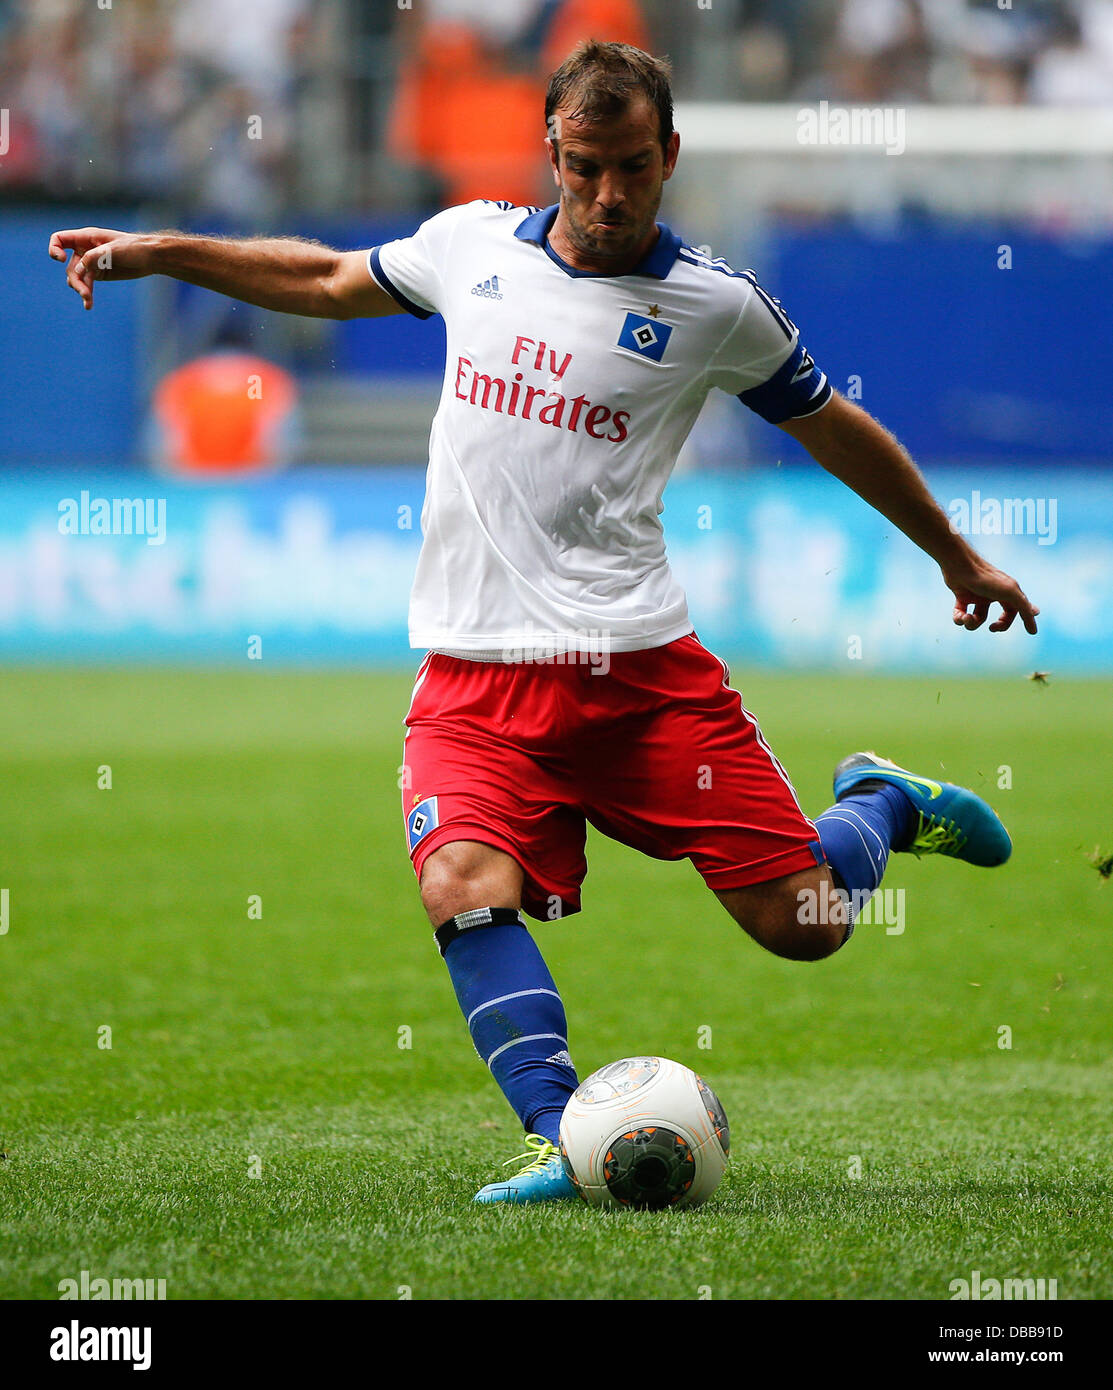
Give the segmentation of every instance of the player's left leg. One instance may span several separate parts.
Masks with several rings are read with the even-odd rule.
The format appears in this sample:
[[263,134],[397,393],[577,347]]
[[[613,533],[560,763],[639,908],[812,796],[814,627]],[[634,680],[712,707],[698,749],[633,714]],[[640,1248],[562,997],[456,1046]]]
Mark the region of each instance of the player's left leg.
[[[988,805],[969,790],[914,774],[872,754],[853,754],[835,769],[835,804],[813,821],[804,814],[789,778],[730,682],[727,668],[691,635],[661,648],[614,657],[609,682],[621,689],[611,703],[632,716],[623,737],[585,746],[584,807],[590,821],[606,833],[660,859],[688,857],[734,918],[767,949],[792,960],[818,960],[833,953],[851,937],[855,916],[880,885],[890,852],[940,853],[986,866],[1004,862],[1011,848],[1006,831]],[[584,689],[584,708],[590,708],[593,691]]]
[[[913,837],[915,814],[905,788],[872,780],[865,791],[838,802],[815,819],[813,831],[824,862],[794,875],[755,882],[743,887],[719,889],[712,883],[723,906],[754,939],[773,953],[792,960],[818,960],[835,952],[851,938],[855,919],[880,885],[891,850],[907,848]],[[763,799],[788,811],[784,791],[755,758],[749,774],[761,786]]]
[[1013,848],[1006,829],[987,802],[967,788],[909,772],[871,752],[851,754],[836,766],[833,787],[837,802],[814,821],[827,863],[824,867],[735,890],[721,891],[716,895],[734,918],[765,948],[792,959],[818,959],[838,949],[851,936],[855,919],[881,883],[891,851],[941,855],[992,868],[1007,861]]

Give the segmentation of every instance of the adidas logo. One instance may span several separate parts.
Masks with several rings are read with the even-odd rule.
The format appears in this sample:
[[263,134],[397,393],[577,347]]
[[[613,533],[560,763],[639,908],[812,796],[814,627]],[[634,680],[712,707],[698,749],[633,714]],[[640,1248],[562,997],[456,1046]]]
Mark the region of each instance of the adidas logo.
[[474,296],[497,300],[502,300],[504,296],[500,290],[498,276],[494,275],[489,279],[474,286],[471,292]]
[[573,1064],[570,1054],[567,1050],[560,1050],[545,1060],[550,1063],[555,1063],[572,1068]]

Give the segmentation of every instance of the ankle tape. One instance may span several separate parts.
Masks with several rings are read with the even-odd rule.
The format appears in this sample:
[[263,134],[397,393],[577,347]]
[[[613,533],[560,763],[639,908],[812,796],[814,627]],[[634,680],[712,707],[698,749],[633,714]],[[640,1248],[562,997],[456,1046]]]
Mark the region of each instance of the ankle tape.
[[485,907],[459,913],[449,919],[434,931],[434,937],[440,953],[443,958],[449,945],[461,934],[475,928],[504,925],[518,925],[525,929],[525,924],[522,920],[518,909]]

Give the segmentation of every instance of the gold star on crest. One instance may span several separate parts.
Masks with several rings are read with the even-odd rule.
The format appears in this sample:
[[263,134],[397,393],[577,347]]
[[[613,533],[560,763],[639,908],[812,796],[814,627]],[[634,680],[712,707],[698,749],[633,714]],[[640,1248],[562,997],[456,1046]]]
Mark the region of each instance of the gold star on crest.
[[660,310],[658,305],[654,304],[649,306],[648,311],[649,316],[655,319],[659,316]]

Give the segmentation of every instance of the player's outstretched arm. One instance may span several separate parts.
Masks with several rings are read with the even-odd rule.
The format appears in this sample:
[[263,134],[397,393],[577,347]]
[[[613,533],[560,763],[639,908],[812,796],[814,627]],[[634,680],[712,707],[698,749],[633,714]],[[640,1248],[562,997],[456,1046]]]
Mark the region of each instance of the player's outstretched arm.
[[51,258],[67,263],[66,281],[78,294],[87,310],[93,307],[94,283],[99,280],[127,280],[161,273],[267,309],[313,317],[341,319],[384,316],[404,311],[371,277],[364,251],[339,252],[315,242],[292,238],[228,239],[187,235],[174,231],[132,234],[101,228],[90,227],[53,232],[48,245]]
[[780,427],[799,441],[826,470],[839,479],[890,520],[940,565],[944,581],[955,597],[953,621],[971,631],[984,625],[993,602],[1001,604],[1002,615],[990,625],[989,631],[1006,631],[1019,613],[1028,633],[1036,633],[1038,609],[1033,606],[1014,579],[985,560],[952,528],[948,518],[932,496],[918,468],[893,435],[859,407],[835,392],[825,406],[811,416],[785,421]]

